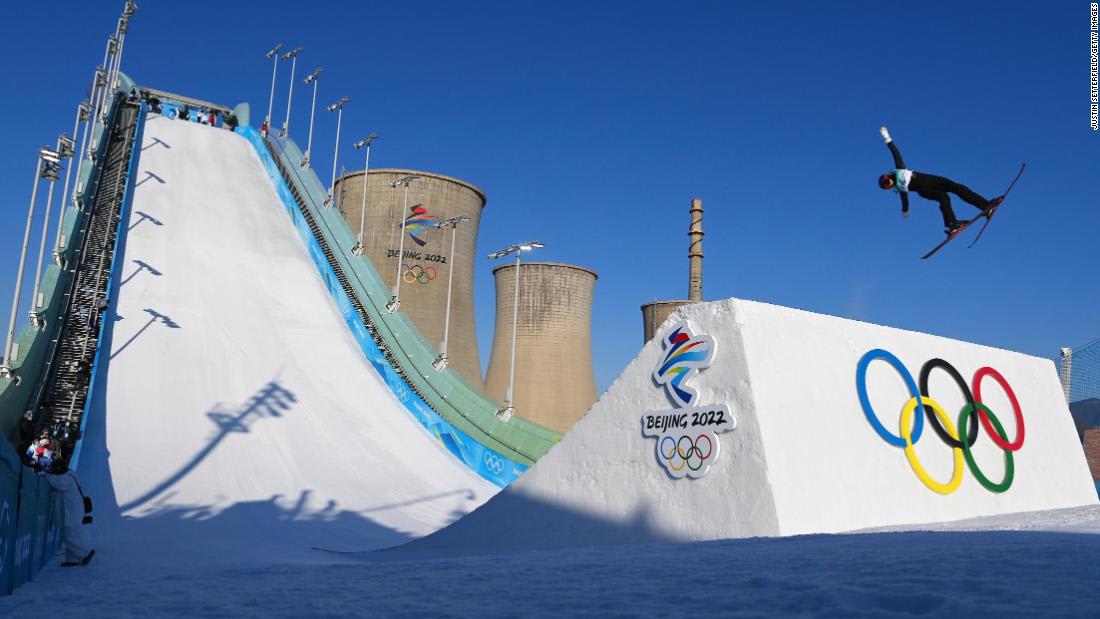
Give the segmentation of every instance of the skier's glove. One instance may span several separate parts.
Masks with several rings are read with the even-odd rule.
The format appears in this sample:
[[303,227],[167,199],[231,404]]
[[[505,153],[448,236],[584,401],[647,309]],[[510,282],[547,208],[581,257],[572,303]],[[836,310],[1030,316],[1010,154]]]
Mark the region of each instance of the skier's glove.
[[903,219],[908,219],[910,215],[909,211],[903,209],[902,214]]
[[888,143],[892,141],[891,137],[886,127],[882,126],[884,127],[880,127],[880,133],[883,137],[884,141]]

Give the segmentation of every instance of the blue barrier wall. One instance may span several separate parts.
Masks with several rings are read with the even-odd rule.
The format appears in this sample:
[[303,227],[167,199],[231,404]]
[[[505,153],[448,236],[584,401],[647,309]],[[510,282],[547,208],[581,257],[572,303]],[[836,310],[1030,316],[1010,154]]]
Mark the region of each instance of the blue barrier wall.
[[44,564],[56,551],[58,540],[58,530],[53,521],[50,497],[51,490],[47,481],[22,464],[14,448],[5,442],[0,442],[0,595],[8,595],[17,587],[32,580]]
[[409,386],[390,364],[371,336],[340,284],[321,248],[298,209],[297,203],[256,128],[249,126],[242,126],[237,129],[253,146],[265,168],[273,185],[327,288],[363,353],[397,398],[421,425],[427,429],[442,445],[469,468],[499,487],[505,487],[521,475],[527,467],[485,446],[451,424],[428,406]]

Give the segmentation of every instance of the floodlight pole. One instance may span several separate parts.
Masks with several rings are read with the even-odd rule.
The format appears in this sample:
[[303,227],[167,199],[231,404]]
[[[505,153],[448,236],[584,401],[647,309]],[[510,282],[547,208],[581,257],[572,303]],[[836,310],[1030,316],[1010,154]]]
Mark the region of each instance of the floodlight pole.
[[42,225],[40,245],[35,272],[35,279],[32,289],[32,301],[30,315],[31,323],[40,328],[46,326],[41,314],[40,297],[40,288],[47,236],[53,197],[60,166],[60,160],[65,157],[65,152],[71,153],[71,139],[64,133],[58,138],[55,150],[42,156],[47,159],[43,172],[43,178],[49,182],[46,207]]
[[458,222],[469,221],[469,216],[464,214],[446,219],[439,223],[440,227],[449,226],[452,230],[452,239],[450,253],[447,259],[449,263],[446,309],[443,339],[439,347],[439,355],[433,363],[433,367],[440,372],[447,367],[449,362],[447,353],[449,330],[449,322],[451,311],[454,257]]
[[404,205],[401,216],[401,231],[399,239],[399,249],[397,263],[397,275],[395,284],[393,288],[393,295],[390,301],[386,305],[387,311],[392,314],[397,311],[400,305],[400,292],[402,276],[402,272],[403,248],[407,218],[405,212],[407,209],[409,185],[414,180],[418,179],[420,176],[409,174],[390,185],[394,188],[399,185],[404,185],[405,189],[404,196]]
[[287,111],[282,130],[280,132],[280,137],[284,138],[288,136],[289,122],[291,111],[293,93],[294,77],[296,70],[296,60],[297,56],[304,48],[300,46],[281,56],[285,60],[291,60],[292,63],[289,94]]
[[118,50],[112,78],[110,82],[112,90],[117,89],[118,85],[122,56],[126,34],[128,29],[128,23],[138,8],[137,4],[131,0],[127,0],[122,16],[120,17],[116,33],[118,41]]
[[362,255],[364,248],[363,242],[364,240],[365,215],[367,204],[367,199],[369,172],[369,164],[371,144],[378,139],[378,134],[372,133],[355,144],[356,149],[366,146],[366,156],[362,194],[360,225],[357,238],[357,243],[352,249],[353,255]]
[[333,206],[334,202],[335,183],[342,118],[342,109],[349,101],[349,97],[345,96],[338,101],[328,106],[327,109],[329,112],[338,111],[338,119],[332,169],[332,180],[329,191],[324,202],[324,207],[327,208]]
[[518,313],[520,290],[520,271],[522,251],[544,247],[538,240],[525,243],[515,244],[491,254],[490,259],[500,258],[515,253],[515,271],[513,325],[509,388],[505,393],[506,406],[497,410],[497,415],[503,422],[507,422],[511,419],[515,412],[513,392],[514,388],[516,345],[518,326]]
[[[86,100],[79,104],[73,129],[71,145],[67,150],[67,157],[72,159],[66,169],[65,178],[61,200],[59,207],[59,212],[53,256],[54,262],[60,266],[64,266],[64,261],[61,252],[63,223],[68,201],[70,176],[74,165],[77,169],[77,180],[79,180],[79,171],[82,161],[77,155],[76,141],[79,128],[79,123],[88,119],[90,115],[87,111],[90,106]],[[66,157],[66,151],[62,150],[61,155]],[[75,182],[73,190],[75,195]]]
[[14,378],[14,373],[12,366],[11,357],[18,309],[28,246],[40,179],[43,168],[43,153],[49,151],[48,147],[42,147],[36,160],[33,188],[28,213],[13,298],[4,352],[4,357],[0,365],[0,378]]
[[312,82],[314,86],[313,90],[309,131],[308,135],[307,148],[304,153],[301,167],[306,168],[310,168],[310,158],[314,121],[316,104],[317,90],[319,80],[318,78],[324,69],[317,67],[303,82],[308,85]]
[[262,137],[266,137],[267,130],[269,130],[271,125],[272,114],[275,84],[278,63],[279,57],[278,53],[283,47],[283,43],[279,42],[275,47],[264,55],[268,58],[273,58],[273,69],[269,99],[269,106],[264,125],[265,129]]
[[103,121],[107,112],[106,105],[106,100],[110,91],[110,84],[114,69],[114,64],[116,60],[118,43],[116,35],[111,35],[108,39],[108,56],[104,71],[99,102],[96,109],[96,118]]

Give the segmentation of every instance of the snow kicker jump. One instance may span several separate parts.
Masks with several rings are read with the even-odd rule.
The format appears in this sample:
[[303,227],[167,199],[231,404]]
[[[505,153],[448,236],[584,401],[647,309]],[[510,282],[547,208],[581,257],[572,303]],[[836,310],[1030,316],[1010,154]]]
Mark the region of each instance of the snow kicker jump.
[[511,486],[455,525],[394,552],[481,552],[492,549],[808,534],[947,521],[977,516],[1095,504],[1097,498],[1052,361],[924,334],[760,303],[731,299],[683,307],[672,316],[593,408],[555,448]]

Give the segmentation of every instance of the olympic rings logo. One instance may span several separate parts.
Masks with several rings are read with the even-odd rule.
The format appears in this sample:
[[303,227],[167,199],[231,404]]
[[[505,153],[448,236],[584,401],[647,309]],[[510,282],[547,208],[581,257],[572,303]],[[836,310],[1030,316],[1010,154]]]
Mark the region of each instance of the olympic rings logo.
[[502,471],[504,467],[504,463],[502,459],[493,453],[486,451],[483,457],[483,462],[489,471],[495,474],[499,475]]
[[[1000,493],[1007,491],[1013,482],[1014,472],[1013,453],[1022,447],[1025,437],[1025,425],[1021,407],[1009,383],[998,371],[990,367],[983,367],[977,370],[968,385],[959,372],[947,361],[937,358],[926,361],[919,374],[919,384],[895,355],[883,349],[873,349],[864,354],[857,365],[856,386],[863,412],[875,432],[890,445],[902,448],[913,471],[924,485],[935,492],[947,495],[958,489],[963,478],[963,461],[982,486],[991,492]],[[866,376],[869,365],[873,360],[883,360],[893,367],[903,379],[911,397],[901,407],[899,435],[892,434],[882,424],[872,407],[867,393]],[[916,455],[914,445],[922,436],[925,418],[936,434],[953,451],[953,474],[947,482],[936,481],[926,472]],[[978,466],[970,450],[978,439],[978,423],[971,420],[975,413],[991,441],[1004,452],[1004,478],[999,482],[992,482]],[[929,396],[929,376],[934,369],[941,369],[950,375],[964,396],[966,403],[959,412],[956,425],[941,405]],[[992,378],[1003,390],[1013,409],[1017,431],[1016,437],[1010,441],[998,418],[982,400],[981,391],[983,379]],[[924,415],[915,412],[918,406],[922,406]]]
[[662,437],[658,445],[658,452],[663,464],[674,474],[684,471],[685,467],[693,472],[699,471],[711,456],[715,454],[714,441],[709,433],[704,433],[693,437],[689,435],[682,435],[675,439],[667,435]]
[[438,275],[435,267],[430,265],[426,267],[417,264],[410,267],[406,264],[402,262],[402,268],[405,269],[402,276],[405,283],[410,284],[416,283],[425,284],[435,279]]

